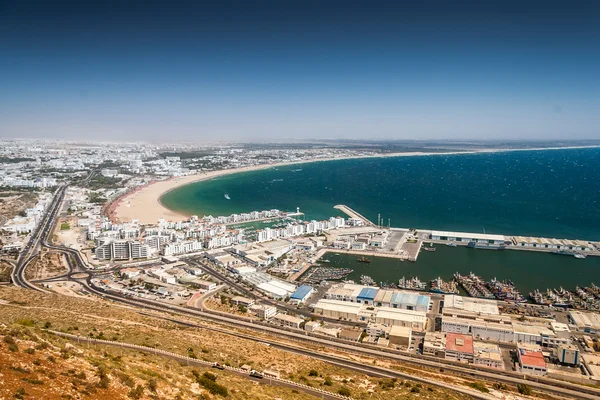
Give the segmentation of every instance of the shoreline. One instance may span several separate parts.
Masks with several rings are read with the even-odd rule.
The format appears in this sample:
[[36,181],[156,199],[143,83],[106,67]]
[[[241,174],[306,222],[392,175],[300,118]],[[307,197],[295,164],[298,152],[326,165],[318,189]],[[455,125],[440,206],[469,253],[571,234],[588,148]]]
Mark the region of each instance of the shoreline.
[[191,214],[174,211],[164,206],[160,200],[162,196],[179,187],[223,176],[278,167],[319,162],[325,162],[358,159],[424,156],[459,155],[467,155],[497,153],[502,152],[560,150],[594,148],[600,148],[600,146],[574,146],[570,147],[535,148],[527,149],[484,149],[434,153],[430,152],[411,152],[354,156],[285,162],[213,171],[178,177],[174,177],[160,181],[153,181],[143,186],[138,187],[114,200],[106,206],[108,217],[115,222],[122,221],[129,221],[137,218],[140,224],[155,224],[160,219],[171,221],[183,221],[189,218]]

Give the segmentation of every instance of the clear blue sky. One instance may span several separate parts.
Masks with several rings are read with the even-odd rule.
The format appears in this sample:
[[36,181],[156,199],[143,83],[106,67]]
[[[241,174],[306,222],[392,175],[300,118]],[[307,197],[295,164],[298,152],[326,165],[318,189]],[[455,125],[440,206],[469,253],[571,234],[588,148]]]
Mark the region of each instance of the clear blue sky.
[[301,1],[251,2],[219,1],[212,5],[199,2],[108,1],[86,2],[0,0],[0,137],[40,137],[136,140],[244,140],[279,138],[363,138],[600,139],[600,1],[503,1],[453,2]]

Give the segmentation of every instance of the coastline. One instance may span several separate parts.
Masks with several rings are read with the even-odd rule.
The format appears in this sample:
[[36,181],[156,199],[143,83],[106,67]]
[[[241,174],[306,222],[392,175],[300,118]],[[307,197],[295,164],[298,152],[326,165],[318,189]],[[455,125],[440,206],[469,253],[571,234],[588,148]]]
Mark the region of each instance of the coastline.
[[571,147],[535,148],[527,149],[484,149],[438,153],[426,152],[411,152],[328,158],[267,164],[208,172],[156,181],[140,187],[114,200],[107,208],[109,218],[114,221],[129,221],[136,218],[142,224],[155,224],[160,218],[171,221],[182,221],[188,219],[191,215],[167,209],[159,199],[165,194],[179,187],[227,175],[292,165],[343,160],[373,158],[407,157],[414,156],[484,154],[500,152],[558,150],[590,148],[596,148],[600,146],[574,146]]

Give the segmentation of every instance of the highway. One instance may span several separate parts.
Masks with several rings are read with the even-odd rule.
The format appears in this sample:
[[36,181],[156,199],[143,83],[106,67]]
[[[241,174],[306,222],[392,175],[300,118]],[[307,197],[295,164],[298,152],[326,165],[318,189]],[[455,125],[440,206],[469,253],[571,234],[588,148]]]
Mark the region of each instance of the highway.
[[11,273],[11,279],[14,285],[25,288],[41,291],[46,291],[25,280],[25,273],[27,266],[31,263],[38,253],[41,245],[47,242],[47,238],[52,232],[55,221],[60,211],[66,189],[66,186],[62,185],[56,191],[52,201],[45,213],[32,234],[29,241],[20,254],[16,264]]

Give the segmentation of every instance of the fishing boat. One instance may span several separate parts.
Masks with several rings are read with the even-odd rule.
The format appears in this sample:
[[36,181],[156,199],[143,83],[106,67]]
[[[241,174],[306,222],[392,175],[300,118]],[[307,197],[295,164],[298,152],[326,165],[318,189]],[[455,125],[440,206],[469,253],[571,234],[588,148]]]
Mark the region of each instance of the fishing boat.
[[229,194],[224,194],[225,199],[230,200],[230,198]]
[[447,244],[446,242],[446,246],[452,247],[456,247],[457,246],[455,242],[448,242]]
[[423,249],[426,251],[432,252],[436,251],[436,248],[434,247],[424,247]]
[[371,263],[371,260],[365,257],[361,257],[357,259],[357,262],[367,263]]
[[578,259],[585,259],[587,256],[584,254],[580,253],[576,253],[575,255],[574,253],[574,257]]
[[320,260],[320,262],[325,263],[330,263],[331,261],[327,259],[322,259],[324,260]]

